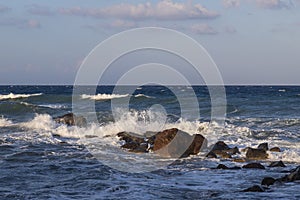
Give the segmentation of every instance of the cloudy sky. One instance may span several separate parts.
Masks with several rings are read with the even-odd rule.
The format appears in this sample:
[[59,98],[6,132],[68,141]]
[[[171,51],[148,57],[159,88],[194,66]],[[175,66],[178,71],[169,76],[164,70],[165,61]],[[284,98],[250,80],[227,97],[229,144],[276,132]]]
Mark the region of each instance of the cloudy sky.
[[53,0],[49,1],[27,0],[0,0],[0,84],[73,84],[78,69],[85,56],[99,43],[112,35],[128,29],[149,26],[154,26],[170,28],[184,33],[193,38],[205,47],[216,63],[226,84],[300,84],[300,0],[191,0],[187,1],[179,0],[157,0],[153,1],[145,0],[110,1],[98,0]]

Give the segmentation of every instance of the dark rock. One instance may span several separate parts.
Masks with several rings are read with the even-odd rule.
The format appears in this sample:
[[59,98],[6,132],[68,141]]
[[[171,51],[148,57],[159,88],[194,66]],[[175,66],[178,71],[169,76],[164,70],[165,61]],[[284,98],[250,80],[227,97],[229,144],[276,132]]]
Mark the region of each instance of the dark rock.
[[269,150],[272,152],[281,152],[281,149],[278,147],[274,147]]
[[229,169],[226,165],[222,164],[219,164],[216,169]]
[[224,142],[223,141],[219,141],[213,146],[212,151],[219,150],[229,150],[230,149],[228,145]]
[[122,132],[121,132],[116,135],[121,138],[119,139],[125,141],[125,144],[121,146],[122,148],[129,149],[130,152],[141,153],[149,152],[148,151],[148,144],[145,144],[145,142],[144,138],[141,137],[132,133]]
[[268,143],[262,143],[258,145],[257,149],[262,149],[266,151],[269,150],[268,145]]
[[138,135],[133,133],[121,132],[116,135],[121,138],[120,139],[120,140],[124,140],[126,143],[130,143],[132,142],[137,143],[139,144],[144,142],[145,141],[143,137],[142,139],[142,137]]
[[271,162],[271,164],[267,167],[286,167],[286,165],[281,161],[277,161],[275,162]]
[[85,118],[81,116],[76,116],[76,115],[72,113],[67,113],[69,114],[65,114],[65,115],[53,118],[55,122],[65,124],[69,126],[73,126],[76,125],[82,127],[87,125],[87,122]]
[[217,156],[214,152],[210,151],[206,156],[208,158],[217,158]]
[[205,146],[207,143],[206,139],[201,135],[199,134],[192,136],[187,133],[182,131],[175,128],[171,129],[165,130],[156,134],[155,137],[153,146],[153,150],[161,156],[166,157],[187,157],[190,155],[194,155],[198,154],[202,146]]
[[125,141],[125,144],[121,146],[124,148],[129,149],[130,152],[143,153],[147,152],[151,150],[163,157],[186,157],[190,155],[195,155],[199,153],[201,148],[207,145],[207,141],[202,135],[198,134],[192,136],[187,133],[177,129],[173,128],[157,133],[154,136],[152,131],[149,137],[142,136],[131,133],[123,132],[118,133],[117,135],[120,139]]
[[222,169],[235,170],[241,169],[242,168],[237,166],[231,167],[227,167],[227,166],[223,164],[219,164],[216,169]]
[[242,191],[245,192],[264,192],[264,190],[261,186],[257,185],[255,185],[253,186],[248,188]]
[[266,177],[262,180],[261,185],[265,185],[268,186],[273,185],[276,181],[277,180],[271,177]]
[[262,149],[260,149],[248,148],[246,155],[246,158],[251,159],[259,160],[262,159],[267,159],[268,157],[268,153],[267,155],[266,150]]
[[280,181],[287,182],[292,182],[298,180],[300,180],[300,167],[299,165],[296,169],[292,170],[293,171],[289,174],[279,179]]
[[255,169],[265,169],[265,167],[259,163],[250,163],[245,165],[241,168],[247,168],[250,169],[248,168]]

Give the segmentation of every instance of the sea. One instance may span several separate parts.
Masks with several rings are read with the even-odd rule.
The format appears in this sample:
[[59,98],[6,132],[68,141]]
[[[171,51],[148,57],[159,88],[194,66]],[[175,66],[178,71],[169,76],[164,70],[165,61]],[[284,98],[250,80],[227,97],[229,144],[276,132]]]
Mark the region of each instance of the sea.
[[[163,86],[159,85],[123,86],[116,91],[113,86],[85,86],[82,94],[74,93],[75,86],[23,86],[13,85],[11,86],[0,86],[0,199],[171,199],[300,199],[300,182],[285,183],[272,185],[264,192],[241,192],[245,189],[260,183],[263,178],[268,176],[279,178],[285,175],[291,170],[300,165],[300,86],[225,86],[226,95],[222,105],[216,105],[225,108],[225,116],[219,116],[215,119],[213,115],[211,92],[208,86]],[[125,131],[142,134],[148,131],[155,132],[170,128],[177,128],[190,134],[201,134],[208,139],[208,148],[195,155],[184,158],[161,158],[154,154],[131,153],[119,147],[124,143],[117,136],[118,132]],[[230,167],[244,165],[245,163],[234,162],[230,159],[205,158],[210,146],[220,140],[232,147],[244,148],[255,147],[261,143],[267,142],[270,147],[279,147],[282,152],[269,152],[268,160],[258,161],[265,166],[265,170],[252,169],[226,170],[215,169],[219,163]],[[87,117],[87,126],[69,126],[55,122],[53,118],[69,113],[74,112],[74,105],[81,111],[74,114]],[[273,168],[267,167],[271,162],[280,160],[286,164],[287,168]],[[238,156],[242,157],[246,154],[241,152]]]

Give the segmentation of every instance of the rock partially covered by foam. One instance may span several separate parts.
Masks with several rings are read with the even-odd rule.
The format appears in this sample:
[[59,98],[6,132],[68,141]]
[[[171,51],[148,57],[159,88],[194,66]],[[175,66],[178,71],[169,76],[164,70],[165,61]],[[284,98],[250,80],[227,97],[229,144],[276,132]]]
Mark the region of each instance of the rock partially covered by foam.
[[136,136],[138,135],[130,133],[122,132],[117,134],[118,137],[126,143],[122,145],[122,148],[125,148],[132,152],[138,152],[140,153],[152,151],[163,157],[187,157],[191,155],[195,155],[199,153],[201,148],[207,146],[207,142],[204,136],[197,134],[191,135],[187,133],[176,128],[171,128],[173,129],[168,129],[157,133],[150,137]]
[[67,114],[53,118],[53,119],[55,122],[65,124],[69,126],[76,126],[74,125],[82,127],[87,125],[87,122],[85,118],[81,116],[76,116],[76,115],[72,113],[69,113]]
[[249,148],[247,149],[246,158],[256,160],[266,159],[268,158],[268,154],[267,154],[265,149],[259,149]]

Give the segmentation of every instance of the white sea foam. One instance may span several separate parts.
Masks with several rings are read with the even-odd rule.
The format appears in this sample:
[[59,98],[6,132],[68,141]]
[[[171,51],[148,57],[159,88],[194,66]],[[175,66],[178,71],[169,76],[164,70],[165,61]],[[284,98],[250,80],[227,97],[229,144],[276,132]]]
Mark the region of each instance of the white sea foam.
[[[236,146],[239,148],[252,147],[256,148],[258,144],[265,142],[269,143],[269,147],[280,147],[283,152],[269,152],[269,161],[280,160],[287,162],[293,162],[300,163],[300,142],[292,142],[271,136],[264,139],[258,139],[253,136],[253,132],[247,127],[241,127],[230,124],[227,124],[223,127],[216,123],[212,123],[196,121],[190,121],[181,119],[176,122],[169,123],[164,121],[164,114],[148,110],[146,111],[136,111],[124,112],[120,117],[113,122],[109,122],[103,125],[100,125],[96,123],[90,123],[87,127],[83,128],[72,126],[68,126],[55,123],[50,115],[44,114],[35,115],[35,118],[27,122],[21,123],[19,125],[28,129],[30,129],[34,132],[50,138],[54,135],[59,135],[65,138],[72,138],[79,139],[78,142],[88,146],[89,148],[97,148],[101,154],[105,154],[105,151],[113,152],[120,147],[121,143],[116,136],[116,134],[123,131],[133,132],[137,134],[142,134],[147,131],[156,132],[171,128],[177,128],[190,134],[195,134],[200,133],[208,139],[208,145],[211,146],[218,140],[222,140],[230,146],[232,147]],[[12,122],[6,119],[0,117],[0,126],[8,126],[12,124]],[[241,156],[245,156],[243,152]],[[96,145],[90,145],[91,143]]]
[[4,127],[11,126],[12,125],[12,121],[9,120],[3,117],[0,117],[0,127]]
[[156,98],[154,97],[142,94],[138,94],[134,96],[137,97],[141,97],[152,98]]
[[28,94],[17,94],[9,93],[11,94],[1,95],[0,96],[0,100],[13,99],[26,98],[34,96],[38,96],[42,95],[42,93]]
[[55,109],[67,108],[67,106],[62,104],[42,104],[37,106],[42,107],[43,107]]
[[80,96],[82,97],[80,98],[84,99],[99,100],[108,100],[118,98],[122,98],[127,97],[130,95],[128,94],[104,94],[90,95],[84,94]]

